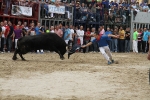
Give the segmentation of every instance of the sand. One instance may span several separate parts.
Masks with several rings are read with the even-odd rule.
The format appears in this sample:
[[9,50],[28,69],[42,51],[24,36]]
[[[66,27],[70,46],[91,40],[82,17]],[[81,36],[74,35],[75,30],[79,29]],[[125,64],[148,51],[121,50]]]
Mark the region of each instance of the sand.
[[106,61],[100,53],[76,53],[71,56],[70,59],[67,59],[67,54],[65,54],[65,60],[60,60],[59,56],[55,53],[51,53],[39,54],[29,53],[24,56],[27,61],[23,61],[19,58],[15,61],[12,60],[13,53],[6,53],[4,54],[0,54],[0,100],[150,100],[150,92],[149,75],[150,61],[147,60],[147,54],[122,53],[113,53],[114,60],[120,62],[117,64],[107,65]]

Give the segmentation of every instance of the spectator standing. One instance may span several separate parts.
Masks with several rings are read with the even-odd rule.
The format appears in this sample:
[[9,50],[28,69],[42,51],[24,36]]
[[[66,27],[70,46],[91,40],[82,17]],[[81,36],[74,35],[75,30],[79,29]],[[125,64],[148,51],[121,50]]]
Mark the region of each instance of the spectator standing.
[[[109,37],[110,39],[108,41],[108,45],[111,51],[113,51],[112,48],[112,41],[111,37]],[[109,36],[107,35],[112,34],[112,32],[111,32],[109,27],[108,26],[106,33],[105,31],[105,35]]]
[[4,15],[8,16],[8,12],[10,9],[11,0],[4,0],[6,5],[4,12]]
[[35,35],[35,28],[33,23],[31,23],[30,26],[29,30],[27,31],[29,36],[30,34],[31,36]]
[[22,32],[23,36],[28,36],[27,31],[24,26],[24,24],[22,24]]
[[[113,52],[118,52],[118,39],[113,37],[112,38],[112,46]],[[115,28],[113,32],[113,35],[117,36],[118,34],[118,28]]]
[[48,7],[48,2],[45,2],[44,5],[45,14],[45,18],[50,18],[48,11],[49,10]]
[[21,23],[22,25],[21,21],[18,21],[17,25],[14,27],[15,30],[17,26],[18,24],[19,26],[19,28],[22,29],[22,27]]
[[4,36],[4,52],[5,52],[7,48],[6,44],[7,40],[7,37],[10,31],[10,29],[6,20],[4,22],[5,31]]
[[18,26],[17,24],[16,29],[14,29],[13,40],[15,43],[15,50],[17,47],[17,43],[18,39],[22,37],[23,36],[22,31],[19,27],[19,24]]
[[130,32],[130,28],[128,27],[126,28],[125,37],[125,52],[128,52],[129,54],[130,50],[130,34],[131,36]]
[[[41,24],[39,23],[37,23],[37,26],[35,28],[35,34],[37,35],[44,34],[44,32],[39,28],[41,28]],[[39,50],[37,50],[37,53],[44,53],[43,49]]]
[[95,22],[96,22],[96,12],[97,8],[96,10],[96,4],[94,4],[91,9],[91,13],[92,11],[91,16],[91,20]]
[[118,8],[118,4],[116,0],[111,4],[114,6]]
[[137,45],[138,41],[138,33],[136,29],[134,29],[133,38],[133,51],[134,53],[138,53]]
[[1,30],[2,28],[1,37],[1,53],[4,53],[4,49],[3,51],[4,47],[4,41],[5,35],[4,35],[6,28],[5,29],[4,24],[5,23],[1,22]]
[[2,31],[1,22],[0,24],[0,50],[1,48],[1,41]]
[[147,47],[146,51],[148,52],[150,47],[149,48],[150,44],[150,39],[149,41],[150,37],[150,28],[149,28],[147,33],[148,39],[147,43]]
[[27,32],[29,28],[27,25],[27,22],[24,22],[24,30],[25,28]]
[[83,2],[80,8],[81,19],[84,20],[86,19],[87,13],[87,8]]
[[138,29],[138,52],[141,52],[142,50],[142,33],[141,29]]
[[9,33],[7,37],[7,49],[8,53],[11,52],[12,45],[12,41],[13,37],[14,29],[11,22],[9,20],[8,24],[10,29]]
[[126,14],[127,16],[126,11],[126,7],[123,7],[122,15],[123,19],[123,24],[127,23],[126,22]]
[[100,33],[98,34],[103,35],[105,33],[104,26],[100,26]]
[[54,26],[51,26],[50,31],[52,33],[54,33]]
[[59,25],[57,25],[55,31],[55,32],[59,37],[63,38],[63,31],[61,30]]
[[65,28],[64,39],[67,45],[68,45],[68,43],[70,39],[70,34],[71,32],[69,28],[68,29],[68,25],[66,25]]
[[77,32],[78,39],[80,39],[81,46],[82,44],[83,46],[83,41],[84,33],[83,26],[80,26],[80,28]]
[[125,48],[124,50],[125,45],[124,47],[125,41],[125,32],[122,26],[120,26],[119,33],[119,52],[124,52]]
[[[95,42],[91,44],[90,47],[90,52],[94,52],[98,51],[97,48],[98,50],[97,45],[97,43]],[[95,38],[93,35],[96,33],[95,30],[94,26],[91,31],[90,37],[91,36],[90,42],[94,40]],[[99,33],[99,32],[98,31],[98,33]]]
[[[84,41],[85,39],[85,43],[86,45],[89,41],[90,43],[90,37],[91,31],[90,33],[90,28],[87,28],[87,29],[84,36],[85,36]],[[86,53],[89,52],[89,47],[86,47]]]
[[148,32],[146,28],[144,28],[144,30],[142,40],[142,49],[143,53],[146,53],[147,45],[148,37],[147,33],[148,35],[147,31]]
[[74,41],[74,33],[75,33],[72,25],[70,25],[70,36],[69,45],[69,49],[71,49],[73,45]]

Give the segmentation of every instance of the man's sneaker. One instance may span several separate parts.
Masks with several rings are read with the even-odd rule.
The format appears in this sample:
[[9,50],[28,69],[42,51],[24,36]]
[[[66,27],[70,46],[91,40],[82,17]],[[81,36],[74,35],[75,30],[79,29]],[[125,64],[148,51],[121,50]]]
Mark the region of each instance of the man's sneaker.
[[40,52],[35,52],[38,54],[40,54]]
[[40,52],[40,54],[44,54],[44,52]]
[[114,60],[112,60],[112,63],[114,63]]
[[112,64],[112,62],[108,61],[108,65]]

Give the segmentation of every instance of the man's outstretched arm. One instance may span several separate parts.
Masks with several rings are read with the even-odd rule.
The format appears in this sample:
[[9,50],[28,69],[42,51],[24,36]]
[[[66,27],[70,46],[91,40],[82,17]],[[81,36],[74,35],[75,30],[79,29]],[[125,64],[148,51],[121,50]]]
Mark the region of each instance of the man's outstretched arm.
[[90,46],[92,43],[93,42],[89,42],[89,43],[80,47],[84,48]]

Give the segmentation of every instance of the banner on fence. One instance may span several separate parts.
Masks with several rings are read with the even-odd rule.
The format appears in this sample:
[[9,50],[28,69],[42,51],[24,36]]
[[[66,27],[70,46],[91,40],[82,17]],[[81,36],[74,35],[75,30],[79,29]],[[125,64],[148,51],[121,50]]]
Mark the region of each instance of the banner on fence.
[[32,7],[28,7],[15,5],[12,5],[12,10],[11,11],[12,15],[19,15],[28,16],[32,16]]
[[48,5],[49,12],[52,13],[65,14],[65,6],[58,6],[52,5]]

